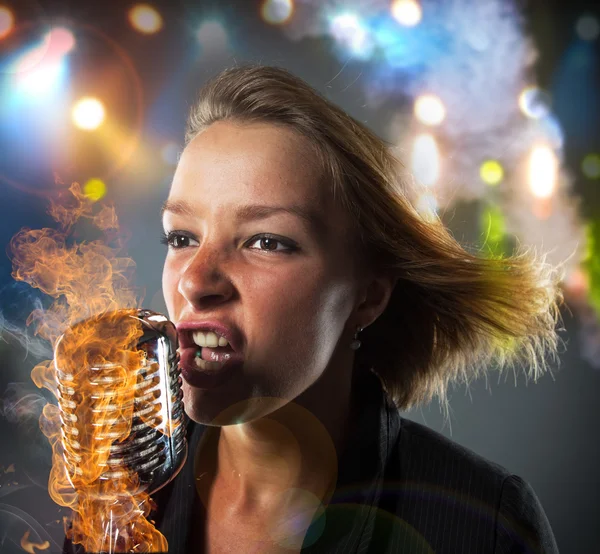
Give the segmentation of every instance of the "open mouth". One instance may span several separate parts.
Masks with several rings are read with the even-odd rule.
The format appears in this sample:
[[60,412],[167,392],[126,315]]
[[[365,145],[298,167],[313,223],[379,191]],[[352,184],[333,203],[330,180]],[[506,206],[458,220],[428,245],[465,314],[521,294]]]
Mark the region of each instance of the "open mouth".
[[[238,365],[243,362],[243,357],[241,353],[235,351],[229,343],[221,336],[217,335],[217,341],[214,335],[207,337],[204,333],[202,334],[195,329],[180,329],[179,334],[180,367],[185,375],[189,376],[191,372],[198,372],[207,373],[220,372],[226,367],[234,365]],[[212,345],[206,346],[207,343]]]

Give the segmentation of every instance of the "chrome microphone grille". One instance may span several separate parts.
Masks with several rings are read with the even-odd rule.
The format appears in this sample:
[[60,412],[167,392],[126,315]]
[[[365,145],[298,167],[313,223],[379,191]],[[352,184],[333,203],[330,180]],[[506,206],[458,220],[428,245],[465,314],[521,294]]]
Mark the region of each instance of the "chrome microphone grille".
[[[58,389],[58,403],[61,416],[61,441],[64,458],[71,482],[77,489],[76,482],[89,468],[89,463],[95,463],[95,473],[100,481],[116,480],[134,472],[141,488],[149,493],[155,492],[173,479],[184,463],[187,453],[187,444],[185,435],[186,419],[183,408],[180,372],[178,368],[177,334],[174,326],[164,315],[148,310],[113,312],[78,323],[60,338],[55,349],[55,366]],[[127,365],[119,356],[114,361],[107,353],[106,341],[133,325],[141,327],[141,335],[137,339],[136,352],[142,352],[142,361],[134,366],[135,375],[125,373]],[[118,390],[128,378],[131,385],[125,402]],[[124,423],[129,433],[124,439],[122,430]],[[77,366],[74,360],[80,361],[85,349],[82,366]],[[79,338],[83,328],[88,337]],[[95,456],[101,452],[104,444],[104,455]],[[110,450],[106,456],[106,444]]]

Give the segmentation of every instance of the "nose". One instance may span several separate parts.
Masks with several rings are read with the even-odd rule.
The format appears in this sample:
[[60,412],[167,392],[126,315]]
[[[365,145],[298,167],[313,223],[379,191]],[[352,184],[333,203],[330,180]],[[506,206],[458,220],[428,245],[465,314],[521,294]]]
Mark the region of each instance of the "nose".
[[225,276],[220,266],[217,254],[209,252],[206,248],[200,247],[184,268],[178,283],[178,291],[195,310],[205,309],[216,303],[220,303],[230,298],[234,292],[230,281]]

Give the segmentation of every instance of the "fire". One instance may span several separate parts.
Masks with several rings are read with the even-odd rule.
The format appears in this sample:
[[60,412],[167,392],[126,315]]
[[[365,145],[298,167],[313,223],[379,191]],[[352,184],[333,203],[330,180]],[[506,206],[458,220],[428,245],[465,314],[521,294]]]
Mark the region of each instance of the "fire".
[[[167,426],[151,404],[144,414],[134,413],[136,399],[146,382],[152,383],[150,367],[144,351],[135,347],[143,332],[139,319],[135,317],[137,298],[130,283],[134,260],[120,255],[123,247],[118,238],[118,221],[113,208],[105,206],[98,209],[76,182],[51,205],[49,212],[59,225],[59,229],[22,229],[11,241],[13,256],[13,277],[40,289],[55,300],[48,309],[33,311],[27,323],[36,323],[36,333],[51,342],[55,356],[33,368],[31,376],[37,387],[45,387],[56,396],[59,405],[45,404],[39,425],[52,444],[53,456],[48,492],[54,501],[73,510],[71,521],[65,521],[65,533],[72,541],[92,552],[167,552],[167,540],[147,519],[154,505],[138,477],[116,453],[132,431],[132,422],[135,415],[151,426],[159,427],[165,435],[173,431],[172,421]],[[77,223],[86,221],[105,234],[104,239],[73,243],[70,236]],[[31,547],[43,548],[30,542]]]
[[45,550],[49,548],[50,544],[47,540],[42,543],[35,543],[29,541],[29,537],[30,531],[26,531],[21,539],[20,544],[23,550],[31,554],[35,554],[36,553],[35,549],[41,550]]

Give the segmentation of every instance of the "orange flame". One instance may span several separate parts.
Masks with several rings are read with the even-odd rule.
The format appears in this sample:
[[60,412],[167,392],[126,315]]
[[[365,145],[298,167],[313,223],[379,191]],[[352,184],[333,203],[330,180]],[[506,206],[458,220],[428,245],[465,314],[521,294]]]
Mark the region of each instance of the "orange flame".
[[[118,222],[114,208],[105,206],[98,210],[82,192],[79,184],[75,183],[48,210],[59,225],[59,229],[22,229],[11,241],[13,256],[13,277],[41,290],[55,299],[49,309],[32,311],[26,323],[36,322],[36,333],[51,342],[56,358],[39,363],[32,371],[31,377],[37,386],[49,389],[59,401],[59,405],[45,404],[39,425],[52,444],[53,460],[49,481],[49,493],[54,501],[73,510],[71,521],[65,520],[65,532],[72,541],[92,552],[161,552],[167,550],[167,539],[146,519],[154,505],[140,483],[137,475],[108,457],[112,449],[131,434],[135,390],[146,362],[144,352],[136,349],[137,340],[142,333],[138,319],[128,316],[135,313],[136,296],[130,283],[134,260],[118,254],[123,248],[118,239]],[[105,233],[105,240],[73,243],[69,240],[72,229],[83,218]],[[151,425],[153,413],[144,414],[144,421]]]
[[50,544],[47,540],[42,543],[36,543],[29,541],[29,536],[30,532],[28,529],[25,533],[21,539],[20,544],[23,549],[27,552],[31,554],[35,554],[35,549],[41,550],[45,550],[49,548]]

